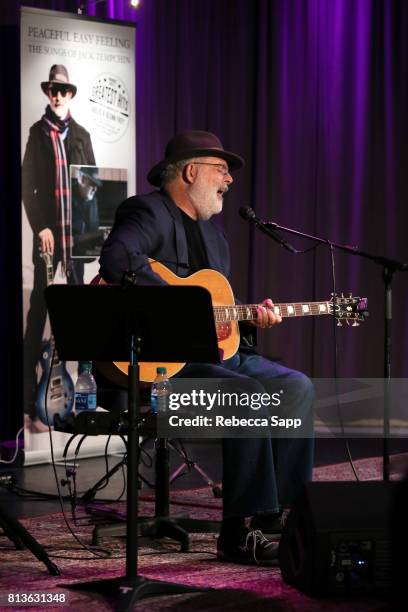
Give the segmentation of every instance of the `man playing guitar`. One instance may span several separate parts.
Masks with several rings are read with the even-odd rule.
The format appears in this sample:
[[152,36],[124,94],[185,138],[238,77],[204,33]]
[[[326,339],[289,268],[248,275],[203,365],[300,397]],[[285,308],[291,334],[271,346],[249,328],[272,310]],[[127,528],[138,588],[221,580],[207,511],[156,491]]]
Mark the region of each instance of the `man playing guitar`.
[[[162,264],[179,277],[187,277],[203,269],[214,270],[229,278],[229,249],[224,235],[209,219],[221,212],[225,195],[233,181],[231,173],[244,165],[241,157],[225,150],[216,135],[202,131],[188,131],[175,136],[167,145],[164,159],[154,166],[148,175],[149,182],[160,189],[147,195],[131,197],[121,204],[117,211],[114,227],[103,248],[100,261],[100,273],[106,283],[119,283],[125,271],[135,272],[138,283],[161,285],[167,282],[151,265],[150,258]],[[266,538],[263,533],[274,531],[282,512],[289,507],[302,485],[311,478],[313,461],[313,438],[307,437],[293,439],[249,438],[229,438],[222,441],[223,463],[223,521],[218,543],[218,557],[223,560],[242,563],[276,564],[277,560],[277,543]],[[193,378],[223,378],[250,385],[253,392],[266,392],[270,386],[289,389],[291,415],[310,421],[314,394],[311,382],[306,376],[267,359],[256,353],[251,343],[254,328],[269,328],[281,322],[280,313],[274,311],[272,300],[268,298],[256,307],[256,316],[245,322],[246,332],[238,351],[220,364],[186,364],[178,375]],[[249,529],[244,520],[250,517]]]

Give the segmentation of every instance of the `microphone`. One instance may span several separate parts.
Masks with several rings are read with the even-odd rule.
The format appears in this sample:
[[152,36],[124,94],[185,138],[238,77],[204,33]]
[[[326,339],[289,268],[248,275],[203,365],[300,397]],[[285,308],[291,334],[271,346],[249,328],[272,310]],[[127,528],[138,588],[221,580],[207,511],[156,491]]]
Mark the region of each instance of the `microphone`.
[[296,254],[300,252],[280,236],[280,235],[276,230],[272,229],[270,221],[267,223],[258,218],[252,208],[248,206],[249,207],[239,207],[239,215],[245,220],[251,223],[261,231],[277,242],[283,247],[291,252]]
[[256,220],[259,221],[259,220],[256,216],[254,211],[251,207],[247,206],[248,207],[241,206],[239,209],[239,213],[242,218],[248,221],[252,221]]

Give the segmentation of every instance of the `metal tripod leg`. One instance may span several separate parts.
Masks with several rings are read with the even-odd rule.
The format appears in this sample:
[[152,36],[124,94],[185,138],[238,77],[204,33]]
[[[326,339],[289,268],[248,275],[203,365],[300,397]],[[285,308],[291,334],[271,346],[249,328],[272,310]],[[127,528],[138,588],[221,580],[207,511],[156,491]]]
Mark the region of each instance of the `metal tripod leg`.
[[[100,479],[89,489],[82,495],[81,499],[82,503],[87,503],[91,502],[94,498],[99,489],[120,469],[127,464],[127,456],[125,455],[122,460],[121,460],[116,464]],[[138,474],[138,478],[144,482],[149,487],[153,488],[155,486],[151,482],[139,473]]]
[[24,546],[27,547],[38,560],[44,563],[51,575],[57,576],[61,573],[59,569],[49,558],[45,550],[22,525],[19,521],[9,514],[0,506],[0,525],[9,539],[15,544],[17,548],[21,550]]
[[200,475],[205,482],[212,490],[213,494],[215,498],[222,498],[222,491],[221,487],[214,482],[211,478],[203,469],[198,463],[189,459],[187,453],[184,448],[184,445],[179,441],[182,448],[182,452],[171,440],[169,443],[173,449],[183,458],[183,463],[171,474],[169,479],[170,485],[178,478],[186,467],[189,471],[194,470]]

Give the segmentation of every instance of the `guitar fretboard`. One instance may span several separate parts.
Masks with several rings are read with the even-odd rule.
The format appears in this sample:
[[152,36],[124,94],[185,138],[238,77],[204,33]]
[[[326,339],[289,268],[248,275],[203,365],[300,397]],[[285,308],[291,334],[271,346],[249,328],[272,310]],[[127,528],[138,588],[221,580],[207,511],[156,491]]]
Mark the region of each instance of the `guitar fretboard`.
[[[44,252],[40,254],[44,261],[46,268],[46,279],[47,287],[53,284],[54,280],[53,255],[47,252]],[[54,367],[60,365],[59,357],[55,348],[55,341],[52,333],[51,332],[50,340],[51,350],[53,355],[53,359],[52,364]]]
[[[283,317],[288,317],[311,316],[332,314],[332,303],[326,301],[322,302],[283,303],[279,304],[274,304],[273,311]],[[253,320],[257,319],[257,310],[258,304],[248,304],[244,305],[215,306],[214,309],[215,322],[223,322],[249,320]]]
[[54,276],[53,271],[53,265],[46,264],[47,276],[47,286],[49,286],[53,284],[53,280]]

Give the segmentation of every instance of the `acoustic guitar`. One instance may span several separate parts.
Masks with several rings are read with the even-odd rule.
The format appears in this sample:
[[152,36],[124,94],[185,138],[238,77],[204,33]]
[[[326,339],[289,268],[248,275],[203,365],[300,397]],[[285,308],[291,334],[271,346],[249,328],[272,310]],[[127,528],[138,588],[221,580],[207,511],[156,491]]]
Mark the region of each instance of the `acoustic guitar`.
[[[206,288],[210,292],[212,300],[219,348],[223,351],[223,360],[230,358],[237,352],[240,342],[239,321],[249,321],[257,319],[257,310],[258,304],[235,304],[233,292],[228,280],[219,272],[209,269],[203,269],[185,278],[179,277],[162,264],[149,258],[151,269],[170,285],[179,285],[200,286]],[[342,294],[331,297],[328,301],[274,304],[274,312],[285,318],[305,316],[333,315],[337,320],[340,326],[344,320],[347,325],[358,326],[368,314],[366,298],[354,297],[350,294],[346,297]],[[98,362],[97,367],[107,378],[118,384],[127,386],[127,380],[128,362]],[[160,363],[140,362],[140,380],[144,382],[152,382],[156,376],[156,367],[161,366],[166,367],[169,377],[174,376],[184,367],[185,363]],[[103,280],[99,279],[99,283],[105,284]]]

